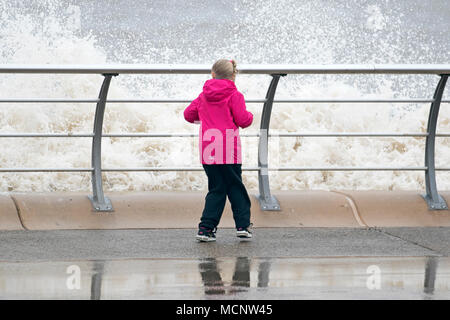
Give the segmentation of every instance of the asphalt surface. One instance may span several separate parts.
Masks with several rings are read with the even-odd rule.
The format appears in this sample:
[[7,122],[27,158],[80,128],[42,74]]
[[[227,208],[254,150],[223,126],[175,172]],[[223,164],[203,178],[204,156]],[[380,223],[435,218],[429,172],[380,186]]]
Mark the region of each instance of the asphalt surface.
[[259,228],[254,230],[254,238],[250,241],[237,239],[233,229],[219,229],[216,243],[198,243],[195,239],[196,229],[110,230],[9,231],[0,231],[0,299],[215,299],[219,300],[246,299],[268,300],[285,299],[450,299],[450,228],[394,228],[372,229],[330,228]]
[[432,228],[394,228],[372,229],[348,228],[259,228],[254,230],[254,238],[250,240],[241,240],[235,236],[233,229],[218,229],[216,243],[198,243],[195,239],[196,230],[190,229],[83,230],[35,231],[0,231],[0,261],[30,261],[97,260],[141,258],[196,258],[239,257],[321,257],[390,256],[394,257],[417,256],[450,256],[450,228]]

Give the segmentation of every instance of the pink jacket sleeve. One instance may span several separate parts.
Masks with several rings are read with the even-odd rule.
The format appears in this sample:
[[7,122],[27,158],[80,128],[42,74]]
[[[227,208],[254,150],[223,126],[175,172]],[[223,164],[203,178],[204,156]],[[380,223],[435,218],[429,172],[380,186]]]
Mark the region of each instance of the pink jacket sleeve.
[[195,121],[199,121],[198,108],[199,100],[200,96],[191,102],[191,104],[185,109],[184,114],[184,116],[185,120],[191,123],[194,123]]
[[246,110],[246,106],[244,97],[239,91],[238,93],[233,95],[230,99],[230,107],[235,124],[240,127],[245,128],[251,125],[253,120],[253,114],[250,112]]

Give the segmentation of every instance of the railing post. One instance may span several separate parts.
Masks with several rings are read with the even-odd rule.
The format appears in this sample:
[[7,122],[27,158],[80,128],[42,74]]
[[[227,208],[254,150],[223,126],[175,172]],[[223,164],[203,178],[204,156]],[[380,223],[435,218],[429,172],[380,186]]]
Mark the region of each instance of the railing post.
[[442,75],[434,93],[434,100],[431,105],[428,119],[426,143],[425,152],[425,164],[426,168],[425,174],[426,194],[422,195],[428,205],[429,210],[447,210],[448,208],[444,199],[438,194],[436,182],[435,161],[435,142],[437,123],[440,105],[448,77],[448,75]]
[[266,100],[264,104],[261,119],[258,150],[258,165],[259,169],[258,171],[259,193],[258,198],[261,210],[266,211],[280,211],[280,206],[278,200],[273,196],[271,194],[268,173],[268,135],[270,120],[274,97],[279,80],[281,76],[285,76],[287,74],[272,74],[272,79],[266,95]]
[[425,269],[424,289],[424,293],[429,294],[433,294],[435,289],[435,283],[437,271],[438,262],[438,258],[433,256],[429,257],[428,257],[426,262]]
[[107,96],[112,76],[116,76],[119,74],[103,74],[104,78],[99,95],[99,99],[96,106],[94,125],[94,135],[92,145],[92,179],[93,195],[87,197],[90,199],[95,211],[113,211],[112,202],[104,195],[102,181],[101,156],[102,129]]

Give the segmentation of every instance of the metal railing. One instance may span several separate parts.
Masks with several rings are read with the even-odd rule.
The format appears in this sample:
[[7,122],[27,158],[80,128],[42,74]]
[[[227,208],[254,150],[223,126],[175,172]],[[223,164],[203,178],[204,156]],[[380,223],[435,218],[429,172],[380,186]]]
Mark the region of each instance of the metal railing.
[[[448,209],[446,202],[438,193],[436,183],[436,171],[448,171],[450,168],[435,168],[435,137],[450,137],[450,133],[437,134],[436,130],[440,104],[450,102],[450,100],[441,100],[450,71],[450,65],[241,65],[239,69],[240,74],[266,74],[272,77],[265,99],[246,100],[247,103],[263,103],[263,107],[259,133],[240,135],[246,137],[258,137],[258,166],[243,168],[244,171],[258,171],[259,191],[258,197],[262,210],[280,210],[280,204],[271,193],[268,172],[277,171],[425,171],[426,192],[423,196],[430,210]],[[268,138],[272,136],[269,131],[273,102],[280,103],[431,103],[426,133],[285,133],[275,134],[279,137],[425,137],[425,162],[423,167],[282,167],[276,168],[268,166]],[[104,195],[102,181],[102,172],[127,171],[202,171],[201,167],[102,168],[101,159],[101,143],[103,137],[193,137],[199,135],[187,133],[144,133],[122,134],[103,134],[102,129],[106,103],[189,103],[191,100],[177,99],[140,99],[108,100],[107,96],[112,77],[123,74],[210,74],[210,65],[108,65],[104,66],[92,65],[0,65],[0,73],[29,74],[98,74],[104,76],[98,99],[35,99],[31,98],[19,99],[0,99],[0,103],[96,103],[93,133],[66,134],[4,133],[0,134],[0,138],[54,137],[73,138],[87,137],[92,138],[92,152],[91,156],[92,168],[0,168],[0,172],[91,172],[93,194],[89,197],[95,211],[113,211],[112,202]],[[281,77],[290,74],[425,74],[438,75],[440,78],[432,99],[422,98],[380,99],[289,99],[275,100],[276,88]]]

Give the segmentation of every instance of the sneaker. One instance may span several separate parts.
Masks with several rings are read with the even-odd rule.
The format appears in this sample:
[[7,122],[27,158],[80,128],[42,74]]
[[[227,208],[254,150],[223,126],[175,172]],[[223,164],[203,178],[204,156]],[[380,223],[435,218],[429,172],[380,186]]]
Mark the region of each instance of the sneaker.
[[251,224],[246,228],[237,228],[237,229],[236,233],[237,237],[242,238],[252,238],[252,233],[250,229],[251,229],[253,224]]
[[209,242],[216,241],[216,238],[215,233],[217,229],[215,228],[211,230],[203,227],[200,227],[196,237],[197,240],[203,242]]

